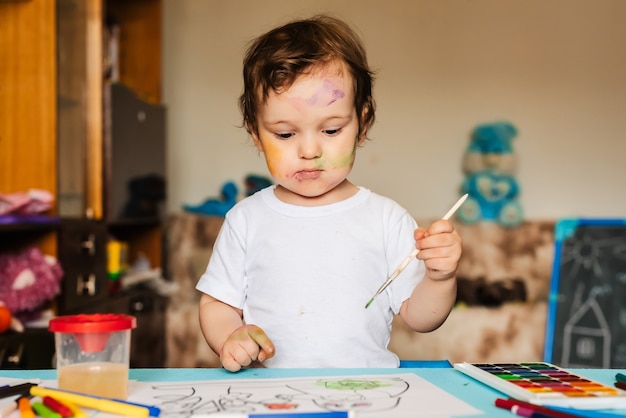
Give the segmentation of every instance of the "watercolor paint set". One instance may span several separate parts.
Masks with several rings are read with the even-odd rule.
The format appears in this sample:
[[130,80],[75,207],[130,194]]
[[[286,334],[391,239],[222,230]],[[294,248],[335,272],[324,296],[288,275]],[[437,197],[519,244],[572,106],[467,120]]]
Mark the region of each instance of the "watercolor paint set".
[[614,388],[578,375],[550,363],[542,362],[529,362],[525,363],[490,363],[483,364],[461,363],[454,364],[454,368],[471,377],[513,398],[538,405],[584,409],[626,408],[626,391]]

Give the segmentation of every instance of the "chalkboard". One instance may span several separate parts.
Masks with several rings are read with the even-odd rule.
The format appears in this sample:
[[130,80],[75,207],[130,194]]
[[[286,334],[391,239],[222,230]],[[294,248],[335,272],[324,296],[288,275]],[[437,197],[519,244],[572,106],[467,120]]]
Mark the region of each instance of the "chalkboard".
[[544,360],[564,367],[626,368],[626,219],[564,219],[557,222],[555,228],[555,253],[549,299]]

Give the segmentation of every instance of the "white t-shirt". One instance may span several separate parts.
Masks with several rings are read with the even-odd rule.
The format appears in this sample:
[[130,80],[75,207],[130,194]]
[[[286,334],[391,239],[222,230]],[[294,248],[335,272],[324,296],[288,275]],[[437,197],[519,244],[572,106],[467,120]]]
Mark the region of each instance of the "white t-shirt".
[[259,325],[275,344],[276,355],[263,363],[268,367],[358,367],[398,367],[398,357],[387,349],[390,338],[392,319],[425,273],[423,262],[415,259],[366,310],[365,305],[382,284],[415,247],[413,235],[416,223],[406,210],[392,200],[362,188],[351,198],[326,206],[304,207],[284,203],[276,197],[272,185],[239,202],[229,211],[215,244],[207,269],[198,282],[197,289],[243,311],[245,323]]

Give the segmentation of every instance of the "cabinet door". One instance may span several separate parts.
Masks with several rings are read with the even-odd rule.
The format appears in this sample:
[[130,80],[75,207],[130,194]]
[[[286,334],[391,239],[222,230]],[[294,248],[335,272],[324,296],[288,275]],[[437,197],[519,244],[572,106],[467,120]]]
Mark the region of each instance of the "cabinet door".
[[103,107],[102,103],[103,73],[102,54],[103,32],[102,26],[103,16],[102,0],[57,0],[58,98],[58,140],[59,216],[81,218],[85,216],[96,219],[102,219],[102,136],[103,124],[102,117]]
[[30,188],[42,188],[56,193],[56,116],[55,37],[54,2],[46,1],[0,3],[0,193],[24,191]]
[[[111,110],[103,107],[105,85],[111,81],[110,66],[115,63],[119,79],[114,80],[130,87],[139,97],[153,104],[160,103],[161,65],[161,0],[57,0],[44,3],[56,4],[58,30],[57,34],[59,103],[59,214],[63,217],[88,217],[94,219],[105,218],[106,202],[105,179],[102,175],[105,163],[103,131],[107,131],[104,114]],[[119,37],[115,37],[111,30],[114,26],[118,29]],[[118,51],[116,56],[111,50]]]
[[165,110],[163,106],[154,105],[139,99],[131,89],[117,82],[109,88],[110,100],[107,110],[109,117],[105,141],[105,171],[106,175],[105,188],[105,199],[106,205],[105,216],[108,221],[142,218],[160,218],[165,197]]
[[[0,2],[0,193],[24,192],[32,188],[44,189],[56,195],[56,87],[55,52],[55,18],[54,1],[30,1],[26,2]],[[54,234],[38,234],[32,243],[40,247],[47,254],[56,255],[56,242]],[[56,211],[54,207],[50,214],[54,215]],[[8,247],[12,242],[6,241]]]

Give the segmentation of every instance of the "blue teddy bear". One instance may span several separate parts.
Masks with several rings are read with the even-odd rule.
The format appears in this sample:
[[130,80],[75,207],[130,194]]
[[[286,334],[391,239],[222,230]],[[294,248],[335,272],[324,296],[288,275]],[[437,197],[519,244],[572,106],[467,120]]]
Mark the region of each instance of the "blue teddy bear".
[[512,141],[517,134],[517,130],[510,122],[497,122],[477,126],[473,132],[464,159],[464,169],[466,176],[461,188],[462,193],[469,193],[468,199],[461,207],[457,216],[464,223],[474,223],[482,220],[493,221],[508,227],[518,226],[523,221],[523,210],[517,199],[519,192],[519,186],[513,174],[516,167],[516,160],[512,145]]

